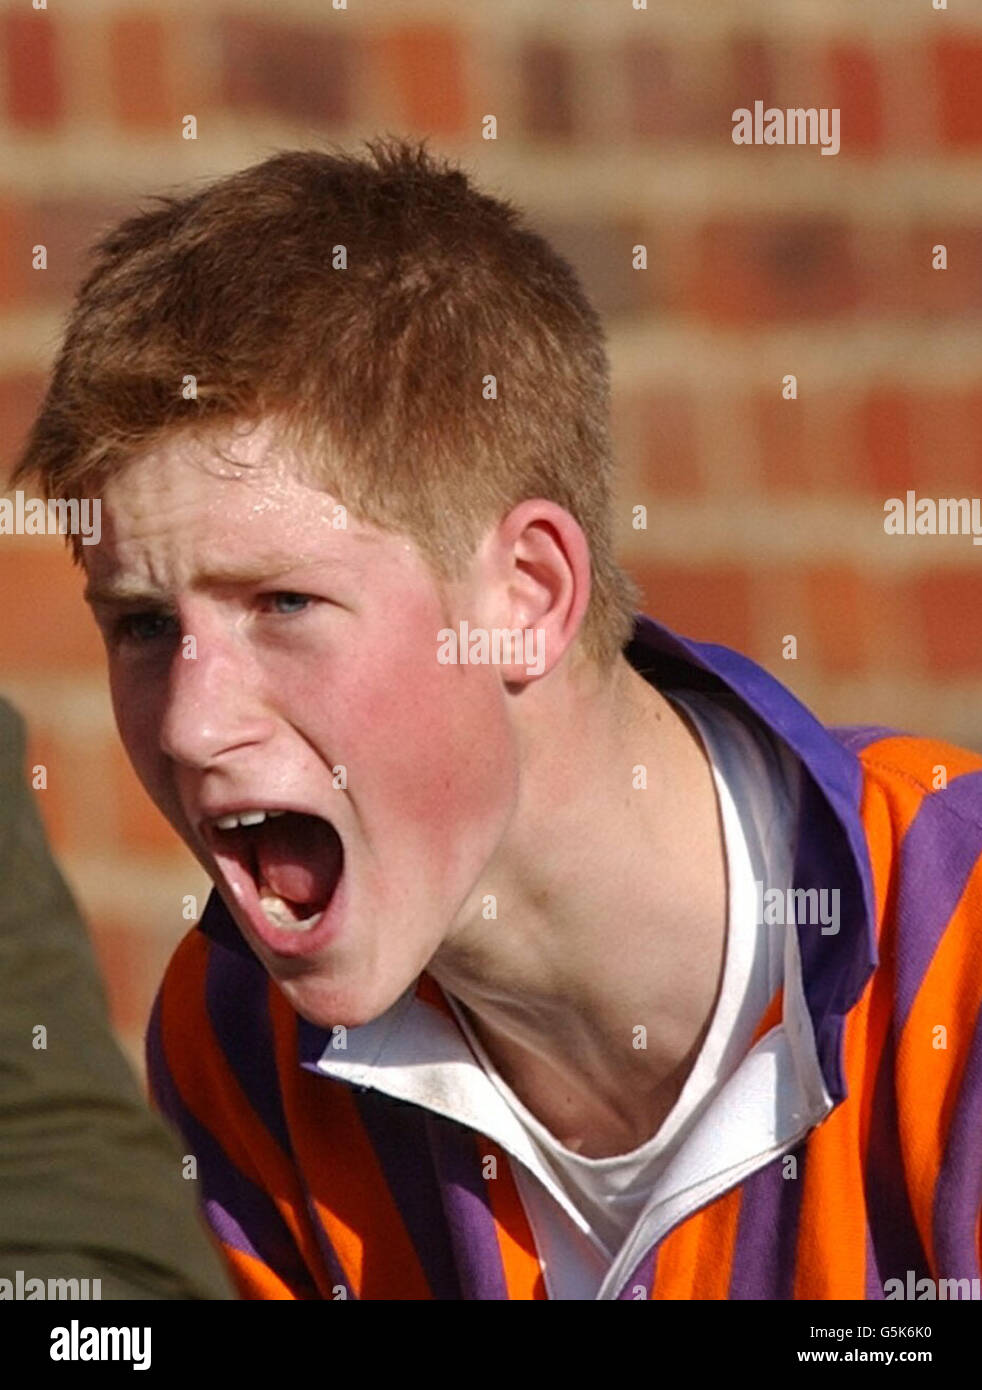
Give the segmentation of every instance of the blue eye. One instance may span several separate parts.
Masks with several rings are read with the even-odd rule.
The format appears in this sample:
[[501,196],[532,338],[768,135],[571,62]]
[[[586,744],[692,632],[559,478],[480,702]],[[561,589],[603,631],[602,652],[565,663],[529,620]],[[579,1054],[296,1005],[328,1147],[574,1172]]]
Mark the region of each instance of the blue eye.
[[123,615],[113,625],[113,635],[116,640],[138,644],[145,644],[163,635],[160,624],[173,623],[173,618],[163,613],[143,612]]
[[[287,615],[292,612],[302,611],[304,607],[310,604],[311,599],[307,596],[289,591],[279,591],[267,596],[271,598],[278,611]],[[284,601],[302,605],[303,607],[283,609],[277,606]]]

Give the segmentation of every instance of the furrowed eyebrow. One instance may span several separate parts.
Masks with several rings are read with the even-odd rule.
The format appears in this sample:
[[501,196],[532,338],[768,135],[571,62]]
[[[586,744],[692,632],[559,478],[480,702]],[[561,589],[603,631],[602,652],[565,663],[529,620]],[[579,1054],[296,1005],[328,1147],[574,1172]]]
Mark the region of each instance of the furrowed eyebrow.
[[[197,576],[192,587],[196,589],[234,585],[242,586],[263,582],[273,582],[282,576],[318,565],[328,565],[323,558],[306,564],[295,562],[284,564],[280,556],[266,564],[254,562],[247,566],[221,566],[213,567]],[[136,604],[162,604],[171,601],[167,593],[124,579],[118,579],[101,582],[89,582],[83,592],[84,601],[91,606],[109,607]]]

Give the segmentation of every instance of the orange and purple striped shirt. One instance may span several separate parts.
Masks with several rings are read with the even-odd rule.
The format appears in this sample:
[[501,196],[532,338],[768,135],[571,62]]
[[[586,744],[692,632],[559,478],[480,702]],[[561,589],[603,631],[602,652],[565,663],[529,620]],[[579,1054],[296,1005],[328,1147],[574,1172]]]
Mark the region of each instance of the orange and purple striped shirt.
[[[628,1239],[598,1297],[632,1299],[883,1299],[900,1281],[980,1278],[982,1195],[982,757],[943,743],[876,728],[827,729],[779,682],[738,652],[681,638],[640,614],[627,656],[658,688],[731,693],[801,760],[801,797],[794,852],[794,889],[839,890],[840,918],[835,933],[792,923],[795,969],[760,1021],[743,1064],[747,1097],[778,1116],[756,1150],[722,1155],[714,1173],[663,1203]],[[244,1298],[265,1299],[527,1299],[548,1297],[539,1254],[511,1165],[515,1160],[462,1104],[427,1102],[401,1081],[430,1049],[434,1068],[471,1055],[446,997],[426,973],[381,1020],[348,1032],[343,1055],[334,1050],[335,1036],[299,1018],[244,941],[215,891],[199,923],[181,942],[166,972],[147,1032],[151,1094],[197,1159],[203,1211]],[[782,1090],[789,1075],[797,1087],[792,1111],[781,1117]]]

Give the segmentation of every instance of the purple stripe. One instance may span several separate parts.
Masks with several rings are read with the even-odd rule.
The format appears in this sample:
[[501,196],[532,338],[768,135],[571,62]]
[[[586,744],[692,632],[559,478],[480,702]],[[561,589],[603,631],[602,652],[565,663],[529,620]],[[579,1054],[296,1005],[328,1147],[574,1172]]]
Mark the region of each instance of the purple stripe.
[[355,1104],[433,1295],[436,1300],[460,1300],[463,1296],[460,1278],[456,1269],[444,1215],[425,1122],[426,1112],[417,1106],[406,1104],[373,1090],[354,1092]]
[[[227,1058],[256,1113],[291,1162],[304,1197],[305,1208],[331,1290],[343,1286],[350,1301],[357,1297],[345,1274],[295,1160],[283,1109],[269,1006],[268,977],[264,967],[245,942],[216,890],[212,892],[198,927],[210,940],[206,994],[210,1020]],[[320,1058],[329,1034],[297,1016],[298,1065],[301,1057]],[[228,1028],[232,1008],[237,1018],[241,1036]],[[249,1008],[243,1006],[246,999],[251,1000]]]
[[[794,1294],[799,1221],[808,1145],[804,1142],[751,1175],[743,1184],[728,1296],[732,1300],[791,1300]],[[796,1178],[784,1178],[783,1173],[785,1159],[790,1156],[797,1160]]]
[[316,1202],[306,1187],[302,1174],[297,1174],[304,1194],[305,1207],[325,1270],[327,1283],[332,1291],[340,1287],[344,1289],[346,1298],[350,1301],[358,1300],[358,1296],[348,1279],[318,1213]]
[[641,1301],[635,1299],[635,1289],[640,1286],[646,1289],[648,1301],[652,1297],[656,1276],[656,1252],[652,1249],[641,1259],[630,1276],[622,1286],[617,1295],[617,1301]]
[[898,1035],[906,1021],[943,934],[963,894],[968,879],[982,850],[982,771],[959,776],[944,789],[924,798],[901,846],[897,922],[897,967],[898,985],[896,1007]]
[[[846,1015],[859,999],[877,962],[871,869],[864,839],[863,874],[859,874],[855,857],[820,789],[809,775],[803,775],[793,882],[796,889],[839,890],[839,932],[825,935],[820,925],[803,922],[796,924],[806,1001],[814,1032],[817,1052],[827,1089],[833,1101],[840,1101],[848,1094],[842,1061],[842,1040]],[[858,801],[860,786],[858,762],[855,792]]]
[[673,633],[642,614],[636,614],[635,633],[626,651],[641,667],[648,666],[657,681],[665,674],[669,685],[694,686],[692,663],[713,674],[749,706],[752,711],[787,742],[821,783],[831,803],[839,813],[845,830],[856,845],[862,844],[861,828],[856,824],[854,787],[858,771],[856,757],[840,743],[792,693],[765,670],[742,654],[718,644],[695,642]]
[[208,1016],[220,1049],[259,1119],[285,1155],[292,1159],[292,1147],[283,1110],[272,1027],[268,1004],[269,976],[255,957],[248,959],[213,942],[208,951],[205,993]]
[[315,1026],[297,1014],[297,1052],[299,1066],[322,1077],[318,1064],[325,1051],[332,1039],[332,1031]]
[[212,888],[197,927],[206,937],[245,959],[261,964],[241,933],[217,889]]
[[626,655],[633,665],[661,688],[717,688],[722,681],[770,730],[782,737],[804,765],[802,818],[799,831],[795,887],[840,888],[842,927],[838,936],[822,936],[812,927],[810,940],[802,939],[806,999],[815,1028],[818,1053],[828,1090],[836,1101],[846,1094],[840,1059],[843,1019],[859,997],[876,960],[873,888],[866,838],[859,813],[863,772],[856,756],[775,678],[742,654],[717,644],[690,642],[638,612]]
[[929,1276],[931,1272],[920,1238],[905,1179],[904,1159],[899,1135],[895,1067],[898,1019],[894,1012],[875,1082],[869,1143],[865,1166],[865,1182],[867,1214],[876,1269],[880,1279],[904,1278],[907,1270],[913,1270],[918,1277]]
[[881,1301],[885,1299],[885,1291],[876,1264],[876,1254],[867,1220],[865,1244],[865,1298],[870,1301]]
[[474,1131],[427,1111],[425,1119],[430,1150],[433,1157],[463,1299],[487,1301],[507,1300],[509,1296],[488,1190],[488,1181],[483,1178],[478,1153],[478,1139]]
[[936,1188],[933,1215],[933,1229],[939,1276],[949,1278],[982,1278],[976,1241],[979,1212],[982,1207],[982,1009],[977,1016],[972,1046],[965,1067],[945,1149],[945,1159]]
[[844,725],[831,727],[828,731],[850,751],[857,754],[874,743],[886,739],[910,736],[907,732],[884,726],[872,725]]
[[278,1212],[265,1193],[238,1171],[210,1132],[198,1122],[184,1104],[167,1063],[162,1031],[160,991],[153,1007],[146,1036],[147,1065],[159,1107],[197,1159],[200,1185],[199,1203],[210,1226],[222,1239],[268,1266],[306,1298],[319,1297],[290,1234]]

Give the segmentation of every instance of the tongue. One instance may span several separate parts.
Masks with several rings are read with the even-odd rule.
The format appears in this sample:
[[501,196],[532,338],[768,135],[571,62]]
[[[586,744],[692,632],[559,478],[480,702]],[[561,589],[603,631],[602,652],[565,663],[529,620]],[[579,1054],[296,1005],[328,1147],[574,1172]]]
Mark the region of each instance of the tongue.
[[328,823],[318,818],[298,813],[288,813],[264,822],[254,843],[260,878],[280,897],[288,902],[319,908],[326,905],[339,876],[342,856],[341,842],[336,832]]

